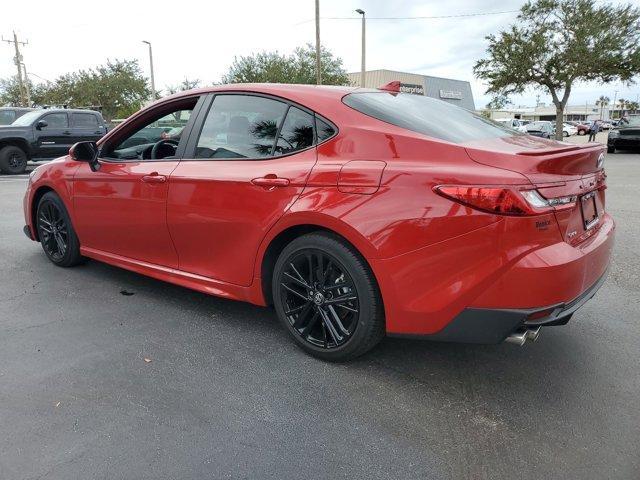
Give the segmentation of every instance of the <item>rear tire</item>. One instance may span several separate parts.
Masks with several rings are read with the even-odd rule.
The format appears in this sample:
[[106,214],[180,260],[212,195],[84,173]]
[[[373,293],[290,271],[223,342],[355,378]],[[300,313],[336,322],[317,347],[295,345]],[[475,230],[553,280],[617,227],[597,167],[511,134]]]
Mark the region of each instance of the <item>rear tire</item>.
[[3,173],[10,174],[20,174],[25,172],[27,164],[27,154],[20,148],[13,145],[9,145],[0,149],[0,169]]
[[355,358],[370,350],[383,338],[385,331],[384,309],[376,281],[367,263],[355,249],[337,236],[327,233],[310,233],[293,240],[280,254],[273,270],[272,292],[275,308],[279,319],[297,344],[306,352],[323,360],[339,362]]
[[45,253],[51,262],[60,267],[70,267],[83,263],[84,259],[80,253],[80,244],[67,211],[60,197],[53,192],[48,192],[43,195],[38,204],[36,218],[36,227],[41,245]]

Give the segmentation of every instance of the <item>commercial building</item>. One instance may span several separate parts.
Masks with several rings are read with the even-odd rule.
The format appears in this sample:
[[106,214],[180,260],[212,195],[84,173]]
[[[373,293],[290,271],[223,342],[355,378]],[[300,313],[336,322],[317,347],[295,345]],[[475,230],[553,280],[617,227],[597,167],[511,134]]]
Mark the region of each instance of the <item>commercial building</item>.
[[[401,91],[414,94],[440,99],[469,110],[475,110],[473,95],[469,81],[451,79],[382,69],[366,71],[365,80],[365,87],[370,88],[376,88],[393,81],[401,81]],[[355,86],[360,86],[361,78],[360,72],[348,73],[351,84]]]
[[[543,105],[535,107],[511,107],[500,109],[488,110],[491,119],[498,120],[517,118],[516,119],[535,121],[555,121],[556,117],[556,109],[554,105]],[[583,104],[566,106],[564,111],[563,118],[564,121],[582,121],[602,119],[603,120],[609,120],[612,118],[619,118],[623,110],[619,107],[615,109],[611,106],[603,107],[593,104]],[[629,114],[633,114],[637,111],[627,109],[623,111]]]

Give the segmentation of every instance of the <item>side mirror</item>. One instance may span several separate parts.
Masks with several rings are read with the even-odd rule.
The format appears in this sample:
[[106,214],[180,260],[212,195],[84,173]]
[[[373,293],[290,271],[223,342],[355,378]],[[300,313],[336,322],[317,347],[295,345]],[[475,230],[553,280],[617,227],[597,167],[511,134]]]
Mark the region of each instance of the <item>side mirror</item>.
[[36,124],[35,128],[38,130],[40,130],[48,126],[48,123],[44,120],[39,120]]
[[69,151],[69,155],[72,160],[89,163],[91,170],[95,172],[100,169],[100,164],[98,160],[98,148],[96,142],[90,141],[84,141],[74,144]]

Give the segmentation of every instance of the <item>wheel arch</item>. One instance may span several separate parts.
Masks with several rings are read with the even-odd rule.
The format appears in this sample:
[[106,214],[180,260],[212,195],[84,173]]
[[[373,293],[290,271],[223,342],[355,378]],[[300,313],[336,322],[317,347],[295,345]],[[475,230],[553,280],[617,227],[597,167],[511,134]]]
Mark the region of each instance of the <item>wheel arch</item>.
[[1,149],[7,146],[15,146],[19,148],[24,151],[28,159],[30,159],[31,155],[29,146],[28,142],[24,139],[20,138],[5,138],[0,140],[0,149]]
[[341,225],[336,221],[331,223],[317,219],[312,220],[305,217],[304,222],[301,217],[298,222],[289,219],[277,229],[272,229],[268,238],[264,241],[259,253],[259,260],[256,264],[255,276],[259,278],[261,291],[266,305],[272,305],[272,276],[274,267],[278,257],[284,248],[293,240],[303,235],[314,232],[322,232],[330,234],[342,240],[361,256],[364,262],[370,270],[380,292],[380,282],[368,258],[374,258],[376,250],[364,237],[347,225]]
[[48,192],[53,192],[60,196],[53,188],[47,185],[42,185],[37,188],[34,192],[30,204],[30,216],[32,224],[32,229],[35,241],[39,241],[38,229],[37,229],[36,225],[37,208],[41,198]]

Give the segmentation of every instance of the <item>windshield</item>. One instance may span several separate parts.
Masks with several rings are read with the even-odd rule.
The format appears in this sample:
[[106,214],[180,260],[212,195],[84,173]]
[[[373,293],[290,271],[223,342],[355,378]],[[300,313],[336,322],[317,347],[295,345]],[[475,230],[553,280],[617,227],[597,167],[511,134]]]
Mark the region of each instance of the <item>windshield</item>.
[[11,125],[20,126],[28,126],[32,124],[34,120],[36,120],[42,113],[42,111],[36,111],[29,112],[20,117],[14,121]]
[[10,110],[0,110],[0,125],[7,125],[12,123],[15,118],[16,115],[14,111]]
[[467,110],[444,101],[420,95],[399,93],[377,92],[356,92],[343,97],[343,102],[350,107],[364,114],[394,125],[429,136],[454,143],[462,143],[481,139],[521,135],[520,133]]

